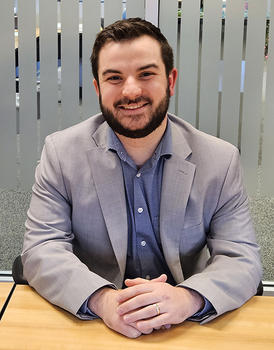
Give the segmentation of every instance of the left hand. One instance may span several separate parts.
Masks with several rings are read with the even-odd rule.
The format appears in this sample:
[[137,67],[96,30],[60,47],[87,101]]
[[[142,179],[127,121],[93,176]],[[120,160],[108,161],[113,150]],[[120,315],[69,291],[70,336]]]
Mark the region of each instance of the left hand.
[[161,281],[161,275],[159,278],[151,281],[144,280],[140,278],[133,280],[126,280],[125,283],[128,287],[120,292],[118,300],[119,305],[117,309],[118,314],[123,318],[124,322],[130,324],[134,323],[136,328],[141,332],[145,334],[151,333],[152,329],[158,329],[165,325],[178,324],[184,321],[203,307],[204,301],[202,297],[196,292],[185,288],[172,286],[169,284]]

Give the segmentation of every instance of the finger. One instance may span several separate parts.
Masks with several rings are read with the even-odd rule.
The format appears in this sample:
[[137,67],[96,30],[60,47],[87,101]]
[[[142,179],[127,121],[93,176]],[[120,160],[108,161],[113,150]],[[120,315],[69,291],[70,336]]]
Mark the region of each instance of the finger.
[[154,330],[163,330],[171,328],[171,325],[169,324],[165,324],[167,325],[164,325],[160,327],[155,327]]
[[130,279],[126,279],[125,281],[125,285],[128,287],[140,284],[152,282],[164,282],[164,284],[167,280],[167,275],[165,274],[163,274],[158,277],[151,280],[144,279],[139,277],[140,278]]
[[[155,304],[159,302],[159,297],[156,295],[152,293],[145,293],[136,296],[120,304],[117,308],[117,312],[120,316],[124,315],[128,313],[131,313],[136,310],[142,309],[146,307],[150,307],[152,303],[153,305],[154,303],[153,309],[155,313]],[[151,316],[155,316],[155,314],[154,315]]]
[[153,332],[153,328],[145,330],[142,334],[146,334],[147,335],[152,333]]
[[135,285],[124,289],[120,291],[119,290],[119,294],[117,297],[117,301],[118,303],[122,303],[129,299],[130,299],[137,296],[138,295],[148,293],[155,289],[155,284],[154,287],[152,283],[143,283],[141,284]]
[[159,315],[159,316],[144,320],[139,320],[141,321],[136,322],[136,326],[139,331],[143,333],[152,328],[154,329],[160,327],[161,329],[161,327],[169,324],[168,321],[168,314],[165,314],[167,313]]
[[158,316],[158,312],[160,312],[160,309],[163,313],[163,310],[161,310],[162,305],[161,304],[157,304],[157,307],[155,303],[154,304],[144,307],[132,312],[125,314],[123,317],[124,322],[129,324],[131,323],[135,323],[141,320],[146,319],[147,319]]
[[160,276],[156,278],[151,280],[151,282],[161,282],[165,283],[167,280],[167,275],[165,274],[164,274],[160,275]]
[[139,337],[142,333],[141,331],[136,328],[129,325],[125,325],[120,328],[122,329],[115,329],[115,330],[124,335],[130,338],[135,338]]
[[125,282],[124,282],[127,287],[133,286],[145,283],[149,283],[149,280],[145,279],[138,277],[140,278],[130,279],[126,279]]

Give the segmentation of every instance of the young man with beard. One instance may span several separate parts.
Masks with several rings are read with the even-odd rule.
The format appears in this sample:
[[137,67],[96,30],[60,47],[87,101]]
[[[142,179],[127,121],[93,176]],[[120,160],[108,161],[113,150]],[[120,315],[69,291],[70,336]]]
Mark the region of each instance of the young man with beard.
[[188,319],[206,322],[227,311],[238,307],[255,294],[261,277],[260,259],[243,186],[238,151],[234,146],[197,130],[181,119],[167,113],[170,96],[174,95],[177,71],[173,66],[172,50],[160,30],[147,21],[136,18],[115,22],[97,35],[91,59],[95,87],[99,100],[102,113],[70,128],[47,137],[39,166],[36,171],[36,181],[28,214],[22,259],[27,280],[39,293],[53,303],[84,319],[99,317],[111,328],[129,337],[137,337]]

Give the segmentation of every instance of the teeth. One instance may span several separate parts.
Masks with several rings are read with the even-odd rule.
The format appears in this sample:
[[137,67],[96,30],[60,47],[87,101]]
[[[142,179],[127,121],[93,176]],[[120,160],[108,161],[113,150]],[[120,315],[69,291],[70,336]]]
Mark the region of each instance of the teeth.
[[120,106],[123,107],[125,109],[133,110],[139,108],[143,106],[143,104],[139,104],[141,105],[132,105]]

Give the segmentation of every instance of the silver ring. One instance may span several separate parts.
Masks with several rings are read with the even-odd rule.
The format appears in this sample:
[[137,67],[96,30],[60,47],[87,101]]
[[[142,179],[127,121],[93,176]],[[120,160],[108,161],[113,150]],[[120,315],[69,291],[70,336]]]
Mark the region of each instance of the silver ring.
[[160,308],[158,304],[158,303],[153,304],[155,305],[157,316],[160,315]]

